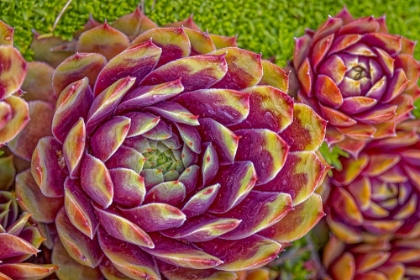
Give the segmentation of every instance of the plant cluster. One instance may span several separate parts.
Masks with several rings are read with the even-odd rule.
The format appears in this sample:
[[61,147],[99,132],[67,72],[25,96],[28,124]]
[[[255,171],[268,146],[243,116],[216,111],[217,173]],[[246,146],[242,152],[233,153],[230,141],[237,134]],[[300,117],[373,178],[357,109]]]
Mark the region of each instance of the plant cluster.
[[[307,30],[303,36],[295,40],[293,59],[285,69],[253,52],[237,46],[237,38],[203,32],[191,17],[160,27],[138,9],[109,23],[89,19],[84,27],[65,40],[52,34],[35,34],[30,48],[35,61],[28,63],[13,45],[13,29],[0,20],[0,279],[215,279],[398,279],[420,277],[420,129],[412,111],[419,93],[420,63],[413,58],[415,43],[405,37],[389,34],[384,17],[353,18],[346,8],[315,30]],[[325,222],[314,228],[325,215]]]

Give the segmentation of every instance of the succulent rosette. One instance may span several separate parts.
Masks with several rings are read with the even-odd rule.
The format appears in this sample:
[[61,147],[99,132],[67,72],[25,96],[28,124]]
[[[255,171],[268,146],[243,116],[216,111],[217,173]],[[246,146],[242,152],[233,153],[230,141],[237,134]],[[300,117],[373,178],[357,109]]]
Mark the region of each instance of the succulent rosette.
[[420,243],[418,238],[413,239],[395,240],[391,242],[384,240],[377,240],[373,243],[363,243],[351,245],[346,244],[334,236],[332,236],[325,247],[323,254],[323,261],[330,279],[337,280],[352,280],[354,279],[367,280],[373,279],[378,280],[389,280],[420,279]]
[[309,105],[324,118],[328,121],[326,141],[329,145],[336,145],[356,157],[369,139],[377,139],[394,136],[396,125],[408,117],[408,113],[413,107],[413,99],[417,98],[420,92],[417,83],[420,71],[420,66],[413,56],[415,43],[401,36],[389,34],[385,22],[385,17],[378,18],[370,17],[354,19],[347,10],[343,9],[338,15],[329,18],[317,31],[307,31],[304,37],[296,38],[293,63],[299,85],[298,98],[303,102]]
[[0,190],[0,279],[4,280],[19,279],[41,279],[53,273],[59,267],[49,264],[40,265],[27,262],[23,262],[39,252],[38,248],[44,240],[37,227],[31,225],[28,221],[31,215],[27,213],[18,214],[18,205],[16,201],[14,193]]
[[25,77],[27,69],[26,62],[18,50],[13,47],[13,29],[2,21],[0,21],[0,147],[14,138],[25,126],[29,120],[29,114],[28,105],[23,99],[19,97],[20,93],[20,89]]
[[347,243],[356,243],[363,240],[371,241],[381,236],[385,237],[410,238],[420,236],[420,222],[419,203],[420,185],[419,181],[420,167],[420,137],[418,129],[419,125],[419,120],[405,121],[397,127],[397,136],[370,142],[360,154],[359,158],[343,159],[343,171],[334,173],[331,183],[329,198],[326,202],[328,215],[327,220],[331,229],[336,236]]
[[[160,29],[137,10],[113,23],[87,27],[77,37],[76,54],[65,59],[53,72],[53,89],[59,94],[52,123],[53,137],[40,138],[32,157],[31,169],[18,174],[16,189],[22,209],[34,213],[33,219],[46,225],[54,223],[59,237],[52,251],[53,262],[61,267],[57,275],[61,279],[69,279],[69,273],[79,273],[79,277],[118,279],[185,279],[186,275],[200,279],[236,279],[236,271],[261,267],[276,257],[282,244],[299,238],[307,233],[323,215],[321,197],[313,192],[327,169],[315,152],[324,140],[326,123],[307,105],[296,103],[286,93],[288,84],[286,72],[257,54],[231,46],[232,40],[200,31],[191,19]],[[140,28],[151,27],[139,33]]]

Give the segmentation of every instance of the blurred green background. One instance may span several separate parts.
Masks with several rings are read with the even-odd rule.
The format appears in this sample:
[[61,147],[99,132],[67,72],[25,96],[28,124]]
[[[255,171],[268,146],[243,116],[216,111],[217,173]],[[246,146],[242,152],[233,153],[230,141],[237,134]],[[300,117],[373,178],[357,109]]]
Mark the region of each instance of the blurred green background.
[[[213,33],[228,35],[238,34],[238,46],[262,53],[264,57],[276,57],[276,62],[282,66],[292,55],[294,38],[302,35],[305,28],[317,28],[330,15],[334,15],[345,5],[355,17],[369,16],[373,15],[377,17],[386,14],[388,26],[391,33],[397,33],[414,40],[420,39],[420,1],[412,0],[403,1],[387,0],[358,0],[354,1],[331,0],[325,1],[313,0],[309,1],[281,0],[144,0],[145,14],[160,25],[184,19],[193,13],[194,19],[202,29],[206,29]],[[41,33],[50,33],[56,18],[68,0],[0,0],[0,18],[10,25],[15,27],[15,44],[24,53],[26,58],[30,58],[31,54],[28,48],[32,37],[31,28]],[[111,22],[118,17],[131,12],[140,4],[140,0],[105,0],[97,1],[73,0],[65,12],[54,32],[55,35],[70,39],[74,31],[82,27],[91,13],[96,20],[101,21],[107,20]],[[420,59],[420,48],[416,49],[416,58]]]

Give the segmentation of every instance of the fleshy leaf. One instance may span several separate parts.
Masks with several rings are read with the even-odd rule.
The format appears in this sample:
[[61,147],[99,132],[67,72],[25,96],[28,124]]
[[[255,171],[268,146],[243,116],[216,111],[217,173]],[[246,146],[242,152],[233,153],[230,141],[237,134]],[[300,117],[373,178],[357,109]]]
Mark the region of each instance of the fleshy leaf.
[[109,61],[99,74],[94,87],[94,95],[97,96],[108,87],[121,78],[124,78],[128,76],[135,77],[137,82],[140,82],[148,74],[153,70],[159,60],[162,50],[155,45],[150,41],[130,47]]
[[323,163],[318,158],[316,154],[312,152],[298,152],[294,153],[289,153],[283,168],[281,170],[273,180],[265,184],[256,186],[254,190],[267,191],[283,192],[291,194],[293,205],[297,205],[307,200],[312,194],[320,182],[321,178],[323,178],[324,172],[326,168]]
[[338,214],[341,214],[346,221],[350,224],[354,226],[358,226],[362,225],[363,221],[363,216],[358,207],[356,203],[350,194],[343,188],[337,187],[332,195],[332,205]]
[[131,121],[129,118],[122,116],[115,116],[100,126],[91,137],[90,142],[90,147],[92,151],[92,154],[102,161],[107,161],[118,149],[123,143],[130,129]]
[[[236,271],[260,267],[266,264],[275,258],[276,258],[282,247],[279,243],[265,238],[258,235],[251,235],[253,236],[238,240],[226,240],[218,239],[208,242],[197,243],[197,246],[201,248],[206,252],[220,258],[224,262],[218,266],[217,269],[228,271]],[[217,247],[213,245],[217,243]]]
[[130,169],[124,168],[118,168],[109,170],[113,182],[114,188],[114,197],[113,201],[118,204],[125,207],[135,207],[139,206],[143,202],[146,190],[144,184],[144,179],[136,172]]
[[182,242],[167,238],[159,234],[156,233],[151,236],[155,244],[155,248],[153,249],[144,248],[144,252],[145,251],[157,258],[167,263],[182,267],[198,269],[205,269],[217,267],[219,265],[223,262],[218,258],[200,250],[192,244]]
[[248,88],[243,91],[250,94],[250,105],[249,114],[245,120],[233,127],[235,129],[248,128],[252,129],[257,128],[267,128],[277,133],[282,131],[292,123],[293,117],[293,99],[285,93],[271,86],[257,86]]
[[[167,204],[161,203],[150,203],[135,208],[127,209],[120,209],[122,215],[131,221],[136,224],[147,232],[158,231],[175,227],[179,227],[185,222],[186,218],[185,214],[182,211],[175,207]],[[153,220],[151,220],[147,217],[153,217]]]
[[58,214],[56,218],[56,224],[59,237],[63,245],[68,253],[74,260],[83,265],[94,268],[98,266],[103,256],[102,252],[96,239],[91,240],[90,238],[85,235],[72,225],[65,212],[64,207]]
[[37,144],[38,140],[43,137],[52,135],[51,128],[51,124],[53,119],[54,113],[54,109],[52,105],[46,102],[42,101],[30,101],[28,104],[29,112],[29,116],[30,120],[18,135],[11,141],[8,144],[9,149],[16,155],[28,161],[30,161],[33,152]]
[[51,257],[52,261],[55,265],[58,265],[60,269],[55,272],[59,279],[64,280],[72,280],[72,276],[76,279],[80,279],[101,280],[102,276],[98,268],[92,268],[88,266],[80,264],[80,263],[75,261],[67,252],[60,240],[57,240],[53,248]]
[[214,181],[220,184],[220,188],[217,196],[214,202],[209,209],[209,213],[225,213],[240,203],[247,196],[254,186],[257,179],[254,166],[252,162],[247,161],[245,162],[235,162],[232,164],[220,166],[219,172]]
[[4,45],[13,46],[13,40],[14,32],[14,28],[13,28],[2,21],[0,21],[0,45]]
[[147,194],[145,198],[145,203],[156,202],[163,203],[176,206],[184,200],[186,193],[185,187],[183,183],[178,181],[170,181],[168,182],[164,182],[157,185],[150,189]]
[[219,183],[204,188],[192,196],[187,202],[182,209],[182,212],[189,218],[203,214],[208,209],[215,199],[217,194],[220,187]]
[[215,88],[222,88],[238,90],[244,89],[258,84],[261,79],[263,75],[263,69],[261,61],[261,55],[248,51],[234,47],[227,47],[229,48],[219,49],[211,53],[215,55],[222,55],[225,60],[227,64],[227,71],[223,78],[214,85],[212,86]]
[[127,77],[119,80],[114,83],[96,97],[90,107],[89,112],[87,118],[86,126],[87,132],[92,132],[99,124],[105,120],[110,117],[120,101],[127,92],[133,85],[135,82],[135,78]]
[[185,93],[184,93],[176,97],[175,101],[180,103],[192,113],[199,116],[201,118],[211,118],[225,125],[232,125],[242,121],[249,115],[249,96],[248,94],[237,91],[225,89],[204,89]]
[[153,43],[162,49],[162,54],[158,63],[157,67],[164,65],[181,58],[189,56],[190,54],[191,45],[187,35],[182,28],[176,28],[169,27],[165,28],[157,28],[149,30],[143,33],[137,37],[131,42],[131,46],[148,41],[151,39]]
[[27,65],[27,74],[21,88],[25,93],[23,97],[26,101],[38,100],[47,102],[51,104],[55,104],[59,93],[55,94],[52,83],[52,77],[55,69],[46,63],[36,61],[34,62],[29,62]]
[[262,61],[263,71],[263,75],[259,83],[259,85],[269,85],[274,87],[278,89],[283,92],[287,92],[289,88],[289,74],[284,70],[283,69],[267,60],[263,59]]
[[190,41],[191,45],[191,54],[189,55],[205,54],[209,53],[215,50],[216,50],[216,48],[211,38],[207,32],[202,32],[198,29],[199,30],[193,30],[195,29],[187,26],[185,26],[184,31],[187,35]]
[[16,178],[16,195],[19,205],[26,211],[32,214],[32,218],[38,222],[46,223],[50,223],[54,221],[56,215],[63,205],[63,200],[60,198],[50,198],[42,194],[39,188],[35,182],[29,169],[18,174]]
[[115,238],[125,242],[131,243],[138,246],[145,247],[153,249],[155,245],[154,246],[153,242],[146,232],[135,224],[113,212],[106,211],[94,206],[96,215],[101,225],[105,230],[108,234]]
[[103,162],[96,158],[86,153],[81,164],[81,186],[85,192],[89,195],[91,199],[97,203],[102,207],[105,208],[109,207],[113,200],[114,193],[114,189],[112,180],[109,171]]
[[335,174],[334,178],[339,184],[346,185],[350,184],[362,171],[367,165],[369,159],[367,155],[361,154],[358,159],[352,159],[354,158],[347,159],[343,159],[342,162],[343,166],[347,166],[343,172],[337,173]]
[[240,137],[238,136],[228,128],[214,120],[209,118],[204,119],[200,119],[200,126],[198,127],[203,140],[203,141],[207,142],[211,142],[214,146],[216,150],[219,157],[219,161],[222,163],[233,163],[238,147]]
[[193,115],[189,110],[179,104],[179,103],[167,101],[166,102],[162,102],[153,106],[147,107],[147,110],[152,112],[172,122],[183,123],[188,125],[195,126],[199,125],[198,116]]
[[52,131],[55,138],[62,144],[67,135],[70,130],[80,118],[86,119],[89,108],[93,100],[93,95],[89,85],[87,77],[70,84],[63,91],[60,95],[57,101],[52,126]]
[[45,137],[40,139],[32,156],[31,167],[31,172],[35,181],[40,188],[43,194],[48,197],[56,197],[63,196],[64,192],[64,181],[68,174],[60,144],[52,137]]
[[140,34],[149,29],[155,28],[158,26],[144,15],[139,6],[138,6],[135,11],[129,14],[123,16],[119,18],[111,24],[112,27],[122,32],[128,36],[132,40]]
[[283,217],[292,210],[292,200],[290,195],[285,193],[267,193],[255,191],[251,191],[247,197],[238,205],[225,214],[218,215],[218,217],[224,218],[231,217],[242,221],[236,229],[227,233],[221,237],[221,239],[238,240],[245,238],[261,231],[278,223],[283,223]]
[[92,89],[97,79],[98,75],[107,62],[106,58],[100,54],[96,53],[78,53],[63,61],[55,70],[53,76],[53,87],[56,95],[58,96],[66,87],[72,83],[82,79],[87,78],[89,82],[89,85]]
[[0,83],[0,100],[8,97],[19,89],[23,83],[26,75],[27,69],[26,62],[22,56],[19,51],[11,46],[4,45],[0,45],[0,62],[2,66],[1,68]]
[[171,229],[161,232],[164,236],[176,239],[187,242],[200,242],[209,241],[214,239],[222,235],[235,229],[242,221],[237,219],[232,218],[214,217],[207,215],[202,215],[195,218],[191,218],[186,221],[182,226],[177,228]]
[[129,111],[137,111],[142,108],[152,105],[171,98],[177,95],[182,92],[184,88],[181,82],[181,78],[176,80],[164,83],[158,84],[154,86],[149,86],[139,87],[127,93],[122,100],[121,104],[118,107],[116,112],[119,113]]
[[304,104],[298,103],[294,104],[293,120],[292,124],[285,129],[280,135],[290,146],[290,151],[314,151],[318,149],[324,140],[326,128],[327,123],[308,106]]
[[214,34],[209,34],[209,35],[217,49],[225,48],[230,47],[236,47],[237,45],[237,36],[228,37],[226,36],[222,36]]
[[33,40],[30,48],[34,51],[34,60],[46,62],[53,67],[57,67],[61,62],[71,55],[75,53],[76,44],[76,40],[69,41],[65,41],[58,37],[55,37],[51,35],[40,35],[36,32],[34,32]]
[[279,135],[268,129],[246,129],[234,131],[236,134],[241,137],[238,147],[238,151],[235,157],[235,160],[240,161],[249,161],[253,162],[258,179],[256,184],[259,185],[267,183],[273,179],[283,167],[286,160],[289,149],[289,147],[283,139]]
[[5,259],[24,255],[28,254],[32,255],[33,254],[37,254],[38,252],[37,248],[34,247],[29,243],[23,239],[17,236],[11,235],[13,234],[4,233],[0,233],[0,245],[2,249],[2,251],[0,251],[0,257],[2,260]]
[[[0,146],[14,138],[26,125],[29,121],[30,117],[29,116],[29,109],[28,105],[22,98],[15,96],[10,96],[5,100],[0,102],[0,105],[5,105],[11,110],[11,114],[6,114],[6,121],[5,125],[0,122]],[[8,119],[10,115],[11,119]]]
[[98,53],[102,54],[109,60],[127,48],[129,44],[129,40],[126,35],[108,25],[109,24],[105,23],[104,24],[93,28],[81,34],[78,40],[76,48],[77,52]]
[[74,125],[68,133],[64,141],[63,146],[63,152],[64,158],[70,174],[70,178],[74,178],[78,175],[81,161],[82,161],[83,155],[85,151],[86,139],[87,138],[86,133],[86,128],[84,123],[83,118],[79,118],[79,121],[74,124]]
[[92,239],[96,233],[98,222],[93,209],[90,199],[86,194],[80,187],[77,182],[68,178],[65,182],[65,208],[67,216],[73,225],[80,231],[88,237]]
[[155,261],[151,256],[147,254],[137,246],[127,243],[123,243],[119,240],[114,238],[106,233],[102,228],[99,232],[99,239],[100,245],[105,254],[115,267],[119,271],[132,279],[145,279],[158,280],[160,277]]
[[191,57],[182,58],[168,63],[158,68],[145,77],[141,84],[144,85],[154,85],[179,79],[180,78],[185,91],[191,91],[210,87],[222,79],[225,75],[228,68],[224,53],[219,55],[199,55]]
[[0,265],[0,273],[3,273],[10,277],[14,277],[11,279],[43,279],[51,274],[55,271],[59,269],[58,266],[50,264],[44,264],[44,265],[28,263],[8,263]]
[[305,235],[315,226],[324,215],[321,196],[317,194],[312,194],[307,200],[298,205],[291,211],[279,222],[271,227],[264,230],[259,234],[282,243],[287,243],[298,239]]
[[202,163],[201,170],[203,182],[203,185],[205,185],[211,181],[217,174],[219,169],[219,162],[218,158],[217,153],[214,147],[211,143],[205,143],[205,150],[202,156]]

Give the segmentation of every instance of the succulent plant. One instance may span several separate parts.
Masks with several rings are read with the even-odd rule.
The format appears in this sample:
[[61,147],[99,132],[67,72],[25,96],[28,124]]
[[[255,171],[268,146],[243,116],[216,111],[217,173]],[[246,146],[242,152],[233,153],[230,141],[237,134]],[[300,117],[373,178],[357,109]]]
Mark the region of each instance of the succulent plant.
[[66,58],[53,72],[53,88],[58,97],[52,123],[52,135],[40,139],[33,154],[31,168],[17,175],[16,189],[21,207],[34,215],[33,219],[44,226],[55,225],[59,237],[52,251],[53,263],[61,266],[56,275],[61,279],[69,279],[69,273],[79,273],[79,278],[136,279],[185,279],[187,274],[199,279],[236,279],[235,271],[261,267],[276,257],[283,244],[304,236],[323,216],[321,197],[313,192],[328,169],[316,153],[324,139],[326,123],[309,106],[295,102],[286,93],[288,85],[286,72],[257,54],[234,47],[232,39],[201,32],[191,18],[160,29],[138,10],[111,24],[96,24],[92,19],[75,38],[76,54]]
[[370,17],[354,19],[347,10],[343,9],[338,15],[329,18],[317,31],[308,30],[304,36],[296,39],[295,46],[293,64],[299,85],[298,98],[303,102],[309,105],[317,112],[328,121],[326,141],[329,145],[335,145],[356,157],[368,140],[384,138],[395,135],[395,128],[397,124],[407,118],[409,112],[413,107],[413,99],[418,98],[420,90],[417,85],[420,69],[419,63],[414,59],[413,54],[415,43],[401,36],[389,34],[385,22],[385,17],[378,18]]
[[13,47],[13,29],[2,21],[0,19],[0,147],[14,138],[25,126],[29,120],[29,112],[28,105],[23,99],[19,97],[20,89],[25,77],[27,69],[26,62],[18,50]]
[[36,226],[32,226],[29,222],[31,215],[27,213],[23,213],[19,215],[18,205],[16,201],[14,192],[0,191],[0,279],[8,280],[15,279],[41,279],[53,273],[59,267],[49,264],[40,265],[29,262],[23,262],[39,252],[38,248],[44,240]]
[[325,246],[323,254],[323,262],[327,269],[330,279],[335,280],[352,280],[354,279],[367,280],[373,279],[378,280],[389,280],[418,279],[420,276],[420,254],[419,239],[409,239],[388,241],[379,239],[372,243],[362,243],[351,245],[346,244],[333,235]]
[[397,136],[373,141],[367,144],[360,154],[359,158],[342,159],[343,168],[342,172],[335,172],[331,181],[329,198],[326,202],[328,215],[327,220],[331,229],[336,236],[347,243],[357,243],[364,240],[370,242],[380,236],[403,238],[413,238],[420,235],[420,225],[419,200],[420,188],[419,177],[420,147],[419,120],[412,120],[401,123],[397,129]]

